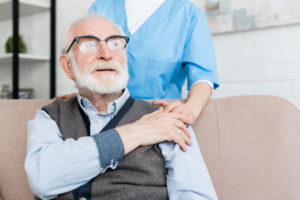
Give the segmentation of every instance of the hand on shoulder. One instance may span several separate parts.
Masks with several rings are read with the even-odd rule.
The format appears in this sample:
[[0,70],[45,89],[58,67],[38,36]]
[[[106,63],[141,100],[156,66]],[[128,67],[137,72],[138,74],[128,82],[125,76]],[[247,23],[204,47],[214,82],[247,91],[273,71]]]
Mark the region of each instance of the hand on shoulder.
[[156,100],[151,103],[155,105],[165,106],[163,112],[170,113],[177,113],[181,115],[184,120],[183,122],[186,124],[191,125],[193,124],[198,117],[200,113],[201,112],[197,112],[195,108],[192,107],[186,103],[183,103],[177,100],[170,102],[168,102],[164,100]]

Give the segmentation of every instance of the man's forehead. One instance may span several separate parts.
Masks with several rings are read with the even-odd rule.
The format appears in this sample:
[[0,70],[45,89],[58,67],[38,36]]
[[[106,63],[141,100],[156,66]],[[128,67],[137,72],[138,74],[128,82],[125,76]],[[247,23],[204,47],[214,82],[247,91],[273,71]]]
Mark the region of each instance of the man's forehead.
[[116,26],[109,21],[103,18],[96,17],[92,17],[83,20],[77,24],[73,27],[73,31],[74,36],[87,35],[93,35],[101,37],[106,37],[112,35],[120,34],[120,33]]

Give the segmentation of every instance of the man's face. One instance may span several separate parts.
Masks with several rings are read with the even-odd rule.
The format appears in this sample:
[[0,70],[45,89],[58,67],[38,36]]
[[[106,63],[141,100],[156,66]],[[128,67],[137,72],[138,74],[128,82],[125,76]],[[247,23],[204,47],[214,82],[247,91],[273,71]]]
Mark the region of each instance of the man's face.
[[80,49],[79,44],[75,42],[73,45],[69,54],[71,62],[74,80],[79,88],[84,88],[94,92],[103,94],[119,92],[126,87],[128,79],[127,63],[125,50],[117,51],[111,51],[108,47],[105,41],[102,40],[112,35],[120,35],[119,30],[112,24],[104,19],[96,18],[89,18],[82,21],[71,29],[72,38],[80,36],[95,36],[101,39],[100,48],[95,53],[89,54],[83,53]]

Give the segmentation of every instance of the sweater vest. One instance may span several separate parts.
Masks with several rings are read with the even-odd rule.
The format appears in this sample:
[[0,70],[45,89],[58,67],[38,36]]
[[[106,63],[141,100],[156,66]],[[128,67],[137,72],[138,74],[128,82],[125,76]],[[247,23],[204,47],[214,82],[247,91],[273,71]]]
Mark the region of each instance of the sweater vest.
[[[167,191],[166,182],[167,171],[165,167],[165,162],[160,150],[157,145],[149,145],[145,146],[139,147],[125,156],[119,166],[114,170],[108,169],[104,174],[100,174],[90,181],[91,187],[90,195],[91,199],[112,200],[150,200],[168,199],[168,195]],[[89,136],[89,120],[88,122],[88,127],[85,118],[87,118],[79,105],[76,96],[66,101],[62,100],[57,100],[48,105],[43,108],[57,124],[60,130],[64,140],[70,138],[77,139],[84,136]],[[121,109],[117,115],[122,114],[122,118],[117,122],[116,127],[135,122],[143,116],[158,109],[159,108],[145,101],[134,99],[132,105],[123,113],[119,113],[123,110]],[[80,198],[79,196],[75,198],[74,191],[72,191],[59,195],[56,199],[68,200]]]

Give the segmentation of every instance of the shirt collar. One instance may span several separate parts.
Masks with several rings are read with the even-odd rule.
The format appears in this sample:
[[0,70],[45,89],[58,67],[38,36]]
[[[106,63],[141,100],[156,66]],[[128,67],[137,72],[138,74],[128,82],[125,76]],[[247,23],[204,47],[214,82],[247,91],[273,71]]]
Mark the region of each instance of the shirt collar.
[[116,114],[122,107],[130,96],[130,93],[128,89],[126,87],[125,89],[121,96],[113,101],[109,102],[107,110],[107,112],[103,113],[99,113],[97,110],[87,98],[83,97],[78,93],[77,95],[77,99],[80,106],[87,115],[87,110],[92,110],[92,111],[97,113],[98,114],[106,115],[109,114]]
[[125,5],[127,20],[127,24],[128,28],[131,33],[132,34],[136,32],[147,20],[165,1],[166,0],[142,0],[144,1],[138,0],[125,0]]

